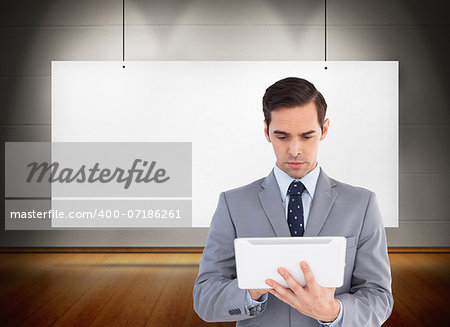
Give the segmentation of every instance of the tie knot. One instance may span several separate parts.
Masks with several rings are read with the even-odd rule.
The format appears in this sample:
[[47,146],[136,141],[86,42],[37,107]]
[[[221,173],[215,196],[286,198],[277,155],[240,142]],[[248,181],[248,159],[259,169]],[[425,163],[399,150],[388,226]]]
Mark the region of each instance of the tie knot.
[[298,181],[294,180],[290,185],[288,189],[288,194],[293,195],[301,195],[305,189],[305,187],[301,181]]

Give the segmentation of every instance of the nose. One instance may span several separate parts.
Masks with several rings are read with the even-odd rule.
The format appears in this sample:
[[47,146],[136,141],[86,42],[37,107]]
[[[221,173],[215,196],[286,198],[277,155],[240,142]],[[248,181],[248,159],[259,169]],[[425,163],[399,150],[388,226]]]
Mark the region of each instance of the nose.
[[289,147],[289,155],[293,158],[295,158],[299,155],[301,155],[301,145],[299,140],[295,139],[294,139],[290,142]]

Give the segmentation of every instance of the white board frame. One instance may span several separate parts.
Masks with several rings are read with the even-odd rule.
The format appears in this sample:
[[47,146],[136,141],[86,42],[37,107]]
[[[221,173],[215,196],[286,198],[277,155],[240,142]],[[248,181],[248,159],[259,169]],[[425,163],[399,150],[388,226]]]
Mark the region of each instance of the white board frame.
[[279,79],[290,76],[302,77],[312,82],[324,96],[328,104],[327,116],[332,122],[326,139],[321,145],[318,158],[320,166],[332,177],[347,183],[367,188],[376,192],[385,227],[398,227],[398,62],[392,61],[373,62],[237,61],[162,61],[126,62],[125,69],[122,62],[96,62],[54,61],[52,65],[52,142],[192,142],[193,216],[193,227],[208,227],[221,191],[247,184],[268,174],[275,164],[275,159],[271,146],[264,138],[261,102],[265,89]]

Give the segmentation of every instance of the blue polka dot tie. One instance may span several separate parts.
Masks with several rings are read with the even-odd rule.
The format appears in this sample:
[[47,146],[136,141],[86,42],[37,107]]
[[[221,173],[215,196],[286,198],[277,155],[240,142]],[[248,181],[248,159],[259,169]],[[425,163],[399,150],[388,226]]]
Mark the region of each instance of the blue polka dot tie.
[[304,232],[304,218],[303,213],[302,194],[306,187],[299,181],[294,181],[290,185],[288,189],[288,193],[290,196],[288,207],[288,223],[291,234],[291,236],[297,237],[298,236],[303,236]]

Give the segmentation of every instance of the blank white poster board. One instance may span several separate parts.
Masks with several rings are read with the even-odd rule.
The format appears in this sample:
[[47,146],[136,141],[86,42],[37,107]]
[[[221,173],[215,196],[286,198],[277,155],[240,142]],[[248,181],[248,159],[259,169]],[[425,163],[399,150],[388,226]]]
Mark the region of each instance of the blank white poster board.
[[[126,62],[125,69],[122,62],[52,62],[52,142],[192,142],[192,227],[208,227],[221,191],[244,185],[269,174],[275,163],[271,144],[266,141],[263,130],[262,98],[266,88],[282,78],[293,76],[308,79],[323,94],[328,104],[327,116],[331,122],[327,138],[321,143],[318,158],[319,163],[329,176],[349,184],[364,187],[376,192],[385,226],[398,227],[398,62],[333,62],[251,61],[168,61]],[[179,157],[179,164],[183,165],[183,158]]]

